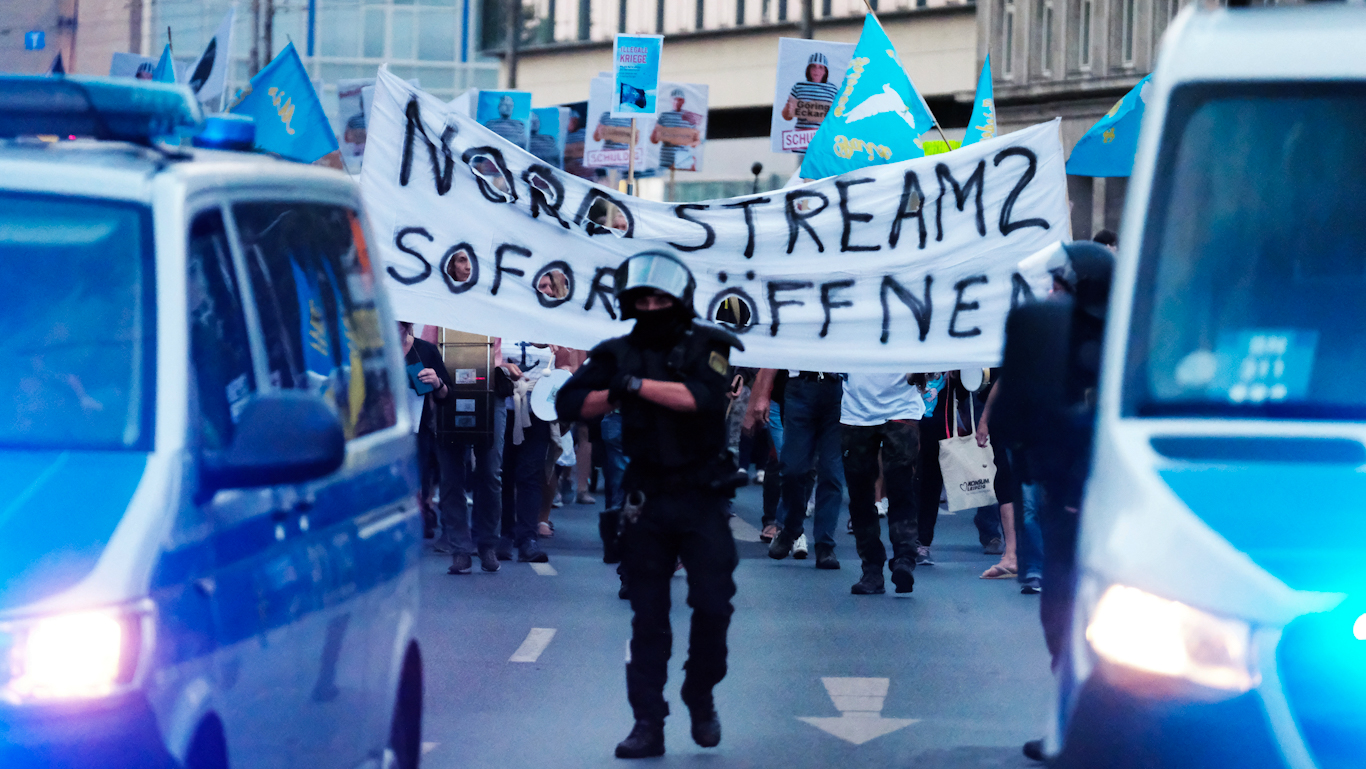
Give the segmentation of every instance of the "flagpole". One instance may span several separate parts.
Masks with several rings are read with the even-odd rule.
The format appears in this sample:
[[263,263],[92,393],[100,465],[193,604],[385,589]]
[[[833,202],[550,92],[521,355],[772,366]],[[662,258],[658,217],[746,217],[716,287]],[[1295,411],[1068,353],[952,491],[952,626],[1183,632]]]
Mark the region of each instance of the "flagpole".
[[627,195],[635,195],[635,179],[634,172],[635,166],[634,157],[636,141],[636,122],[633,116],[630,120],[630,144],[628,150],[628,184]]
[[[932,120],[933,126],[940,136],[945,145],[946,152],[952,149],[947,138],[942,129],[937,119],[922,96],[917,89],[913,89]],[[882,27],[880,20],[877,15],[869,0],[863,0],[869,14],[880,27]],[[885,34],[885,26],[883,30]]]

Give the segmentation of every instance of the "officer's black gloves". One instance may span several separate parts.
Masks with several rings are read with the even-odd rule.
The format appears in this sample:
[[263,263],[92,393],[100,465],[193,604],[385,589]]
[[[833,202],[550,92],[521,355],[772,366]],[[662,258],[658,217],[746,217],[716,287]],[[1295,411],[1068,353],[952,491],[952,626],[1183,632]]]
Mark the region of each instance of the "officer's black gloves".
[[609,402],[618,405],[622,404],[628,395],[638,395],[642,380],[627,372],[619,372],[612,377],[608,390]]

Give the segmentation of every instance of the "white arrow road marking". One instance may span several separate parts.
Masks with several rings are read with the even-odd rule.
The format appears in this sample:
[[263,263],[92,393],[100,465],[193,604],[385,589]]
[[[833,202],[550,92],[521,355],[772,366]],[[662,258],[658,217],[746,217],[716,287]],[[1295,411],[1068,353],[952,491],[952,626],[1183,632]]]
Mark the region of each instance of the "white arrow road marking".
[[734,516],[729,519],[730,527],[733,534],[733,538],[738,541],[749,542],[759,542],[761,532],[753,526],[738,516]]
[[557,572],[554,567],[547,563],[531,563],[530,565],[534,572],[541,576],[557,576]]
[[839,718],[821,717],[799,717],[798,719],[857,746],[916,723],[920,719],[902,719],[882,718],[881,712],[889,685],[889,678],[877,678],[824,677],[822,681],[834,705],[842,714]]
[[546,628],[533,628],[516,652],[509,658],[509,662],[526,663],[535,663],[556,634],[556,629]]
[[423,742],[421,750],[424,756],[429,753],[436,749],[440,743],[434,742]]

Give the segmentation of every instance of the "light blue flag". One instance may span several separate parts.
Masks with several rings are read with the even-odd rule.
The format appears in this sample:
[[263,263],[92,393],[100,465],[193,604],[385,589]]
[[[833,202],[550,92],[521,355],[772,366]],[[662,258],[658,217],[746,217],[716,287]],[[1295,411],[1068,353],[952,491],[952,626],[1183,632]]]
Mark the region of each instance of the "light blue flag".
[[153,73],[152,80],[155,82],[175,84],[176,80],[176,73],[173,59],[172,59],[170,46],[166,45]]
[[924,152],[917,140],[934,126],[934,121],[927,106],[914,87],[884,30],[874,16],[869,14],[840,89],[835,105],[809,143],[799,175],[807,179],[820,179],[873,165],[894,163],[923,156]]
[[1151,75],[1142,80],[1113,106],[1111,110],[1085,133],[1075,146],[1066,164],[1066,173],[1071,175],[1101,177],[1128,177],[1132,172],[1145,103],[1145,94]]
[[973,111],[961,145],[966,146],[996,136],[996,118],[994,106],[993,85],[990,66],[990,59],[988,54],[980,75],[975,96]]
[[276,57],[253,78],[239,101],[229,110],[233,113],[253,117],[256,128],[256,144],[259,148],[301,162],[310,163],[331,152],[338,150],[339,145],[313,86],[293,44],[289,43]]

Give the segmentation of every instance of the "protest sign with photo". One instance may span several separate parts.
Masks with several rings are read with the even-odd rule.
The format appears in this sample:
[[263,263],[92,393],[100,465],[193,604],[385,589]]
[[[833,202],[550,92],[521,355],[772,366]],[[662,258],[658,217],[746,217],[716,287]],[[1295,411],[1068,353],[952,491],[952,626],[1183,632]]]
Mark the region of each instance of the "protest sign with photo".
[[855,48],[854,44],[802,39],[780,38],[776,90],[771,126],[771,149],[776,152],[804,152],[809,142],[832,107]]
[[660,99],[661,111],[656,117],[656,124],[648,138],[651,143],[659,145],[659,168],[665,170],[671,168],[681,171],[701,171],[703,144],[705,140],[708,108],[708,86],[704,84],[692,84],[662,82],[660,86]]
[[137,54],[121,52],[114,52],[111,58],[110,76],[151,80],[157,63],[155,59]]
[[[630,159],[628,152],[631,140],[632,118],[620,118],[611,116],[612,92],[612,81],[610,77],[599,76],[591,81],[583,165],[593,168],[627,169]],[[650,114],[635,117],[635,166],[638,176],[646,169],[652,170],[658,166],[660,145],[649,140],[655,126],[656,115]]]
[[940,155],[872,167],[787,189],[723,200],[676,204],[645,201],[571,176],[548,165],[381,69],[360,185],[372,228],[370,252],[378,261],[392,305],[407,320],[485,334],[537,340],[583,349],[628,331],[612,298],[612,275],[625,258],[648,251],[666,252],[685,264],[696,281],[695,310],[705,317],[739,317],[746,351],[731,360],[738,365],[835,371],[933,371],[999,364],[1007,310],[1048,288],[1047,274],[1023,276],[1019,261],[1068,235],[1065,162],[1056,120]]
[[564,149],[564,169],[578,177],[592,180],[595,176],[595,170],[584,165],[584,156],[588,122],[588,102],[582,101],[562,105],[568,112],[568,116]]
[[557,168],[564,168],[564,152],[567,126],[569,119],[569,109],[561,107],[548,107],[531,109],[529,152],[539,159]]
[[337,81],[340,125],[339,144],[343,162],[348,173],[355,174],[359,173],[367,136],[366,115],[362,98],[362,92],[365,88],[374,86],[375,78],[365,79],[343,79]]
[[529,129],[531,114],[531,93],[522,91],[479,90],[475,102],[475,118],[477,122],[493,131],[504,139],[521,148],[527,148],[530,134]]
[[614,39],[613,58],[614,65],[611,116],[616,118],[643,115],[652,115],[658,111],[657,95],[663,36],[659,35],[630,35],[618,34]]

